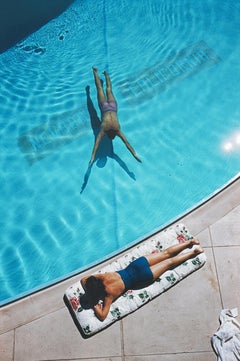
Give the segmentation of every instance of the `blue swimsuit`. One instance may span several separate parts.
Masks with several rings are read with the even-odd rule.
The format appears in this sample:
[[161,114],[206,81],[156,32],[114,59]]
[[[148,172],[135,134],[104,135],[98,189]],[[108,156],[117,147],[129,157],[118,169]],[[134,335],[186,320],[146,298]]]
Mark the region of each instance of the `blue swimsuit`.
[[125,286],[125,291],[129,290],[130,289],[137,289],[148,286],[149,285],[153,282],[153,275],[148,262],[146,258],[144,257],[140,257],[129,264],[125,269],[116,272],[121,276]]

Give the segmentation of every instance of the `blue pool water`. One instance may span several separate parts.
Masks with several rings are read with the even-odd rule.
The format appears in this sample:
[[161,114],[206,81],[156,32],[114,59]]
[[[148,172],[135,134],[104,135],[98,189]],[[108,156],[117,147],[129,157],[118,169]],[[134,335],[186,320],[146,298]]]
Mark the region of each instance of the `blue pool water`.
[[[239,95],[240,53],[239,2],[211,0],[202,1],[178,0],[120,0],[117,5],[114,1],[76,1],[62,14],[0,56],[1,89],[0,94],[0,173],[0,233],[0,300],[2,304],[87,267],[138,241],[153,231],[160,229],[216,191],[238,174],[240,166],[240,114]],[[118,100],[120,121],[122,130],[142,160],[138,164],[118,138],[112,143],[105,138],[90,173],[88,167],[99,117],[91,66],[98,66],[100,72],[108,70],[112,79],[114,92]],[[90,100],[86,94],[86,86],[90,86]]]

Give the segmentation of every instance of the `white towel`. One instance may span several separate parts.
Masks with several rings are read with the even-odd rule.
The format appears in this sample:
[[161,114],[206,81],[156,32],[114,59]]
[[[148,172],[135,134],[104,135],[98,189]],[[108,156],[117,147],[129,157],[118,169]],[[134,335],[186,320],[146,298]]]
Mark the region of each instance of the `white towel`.
[[211,340],[213,348],[216,353],[218,357],[217,360],[220,361],[240,361],[240,324],[234,318],[238,316],[238,312],[237,307],[233,309],[223,309],[220,314],[220,326],[217,332],[213,335]]

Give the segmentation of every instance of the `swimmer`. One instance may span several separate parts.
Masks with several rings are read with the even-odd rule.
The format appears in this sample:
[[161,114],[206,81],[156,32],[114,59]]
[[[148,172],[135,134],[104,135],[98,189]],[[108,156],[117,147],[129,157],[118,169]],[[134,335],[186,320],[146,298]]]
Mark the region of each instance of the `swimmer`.
[[132,262],[124,269],[114,272],[109,272],[102,274],[96,274],[82,278],[81,283],[85,291],[84,297],[86,298],[89,305],[94,310],[95,314],[100,321],[102,321],[107,317],[111,304],[119,297],[129,289],[139,289],[150,285],[165,272],[172,269],[181,264],[189,259],[194,257],[203,252],[204,252],[202,248],[198,247],[183,253],[179,253],[188,248],[190,249],[195,245],[199,245],[199,241],[192,239],[183,243],[174,245],[161,252],[153,253],[138,258]]
[[96,155],[97,150],[102,139],[106,135],[112,140],[116,136],[120,137],[128,149],[132,154],[138,162],[141,162],[135,151],[131,145],[130,145],[125,136],[120,130],[120,126],[117,115],[117,103],[112,91],[112,86],[111,81],[107,72],[105,70],[103,73],[105,77],[106,81],[106,96],[104,92],[101,81],[99,78],[97,68],[93,67],[93,71],[95,83],[97,91],[98,104],[101,111],[101,119],[102,119],[100,131],[95,141],[91,157],[89,164],[92,166]]

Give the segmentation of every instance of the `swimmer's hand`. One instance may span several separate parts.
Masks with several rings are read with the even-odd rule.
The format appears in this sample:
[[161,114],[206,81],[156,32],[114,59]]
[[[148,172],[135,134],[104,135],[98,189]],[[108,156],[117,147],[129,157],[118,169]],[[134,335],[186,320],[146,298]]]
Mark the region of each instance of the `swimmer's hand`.
[[141,163],[142,162],[140,158],[137,155],[134,149],[130,144],[123,133],[120,130],[117,134],[122,140],[125,144],[129,151],[130,151],[137,161]]
[[142,163],[141,159],[135,154],[134,156],[137,161],[141,163]]
[[96,149],[94,149],[90,160],[89,163],[89,168],[91,168],[95,160]]

